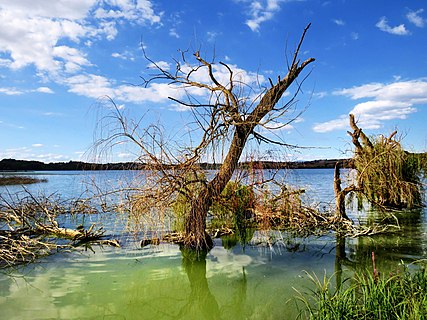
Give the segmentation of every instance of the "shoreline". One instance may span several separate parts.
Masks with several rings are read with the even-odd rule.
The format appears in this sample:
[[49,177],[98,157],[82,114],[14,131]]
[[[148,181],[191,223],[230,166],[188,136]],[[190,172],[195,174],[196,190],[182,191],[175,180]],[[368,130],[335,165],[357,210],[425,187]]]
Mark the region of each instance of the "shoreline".
[[[4,159],[0,161],[0,172],[13,172],[40,171],[74,171],[83,170],[87,171],[106,170],[144,170],[153,169],[146,164],[132,162],[110,163],[103,164],[75,161],[64,162],[46,163],[36,161],[9,159]],[[313,169],[334,168],[337,162],[344,168],[352,168],[352,159],[322,159],[320,160],[303,161],[281,162],[266,161],[246,162],[239,163],[239,168],[274,169]],[[204,163],[200,163],[199,165],[201,169],[210,170],[219,169],[220,164]]]

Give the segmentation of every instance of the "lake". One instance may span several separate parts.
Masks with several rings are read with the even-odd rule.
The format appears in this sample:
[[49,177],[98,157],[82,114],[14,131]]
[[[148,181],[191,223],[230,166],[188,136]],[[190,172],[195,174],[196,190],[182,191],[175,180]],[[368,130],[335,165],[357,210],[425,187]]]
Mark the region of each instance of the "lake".
[[[271,231],[269,236],[275,239],[274,245],[262,244],[259,240],[266,236],[265,232],[256,232],[251,242],[244,246],[239,244],[221,243],[221,239],[215,239],[215,246],[204,259],[195,263],[186,257],[177,245],[162,243],[158,246],[139,247],[140,234],[127,231],[120,222],[114,222],[111,216],[97,214],[79,218],[87,225],[96,222],[105,224],[109,235],[120,238],[123,248],[116,248],[95,246],[86,250],[82,248],[75,252],[62,252],[40,260],[36,263],[0,273],[0,318],[5,319],[294,319],[298,314],[295,297],[301,292],[308,292],[312,286],[308,276],[315,274],[321,279],[325,274],[334,281],[341,281],[352,276],[354,272],[372,267],[371,255],[375,252],[377,268],[382,272],[395,271],[401,263],[408,264],[427,257],[426,209],[394,212],[401,228],[392,234],[358,238],[336,239],[333,233],[318,237],[296,238],[287,233]],[[101,186],[105,191],[140,181],[140,173],[136,171],[94,171],[90,172],[51,172],[23,173],[34,177],[47,179],[48,182],[29,185],[25,188],[32,194],[59,194],[65,198],[79,197],[96,192],[94,185]],[[329,208],[334,203],[333,184],[333,170],[328,169],[284,170],[279,175],[291,184],[305,189],[304,202]],[[371,223],[383,218],[380,213],[367,209],[358,212],[356,205],[350,204],[348,214],[356,223]],[[19,186],[0,187],[1,195],[20,193],[24,197],[27,193]]]

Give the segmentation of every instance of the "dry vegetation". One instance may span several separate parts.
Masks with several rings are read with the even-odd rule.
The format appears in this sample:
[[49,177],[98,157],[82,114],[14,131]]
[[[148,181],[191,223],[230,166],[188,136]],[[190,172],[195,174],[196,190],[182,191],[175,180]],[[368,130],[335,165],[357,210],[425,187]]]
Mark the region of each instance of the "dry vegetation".
[[411,154],[404,150],[397,135],[397,131],[393,132],[388,138],[382,135],[370,137],[366,136],[362,129],[357,126],[354,115],[350,115],[350,125],[354,132],[347,132],[351,135],[355,150],[353,161],[357,174],[355,183],[341,190],[339,174],[338,168],[336,168],[335,181],[335,191],[337,199],[337,210],[341,215],[345,215],[344,199],[346,194],[353,192],[363,195],[372,204],[381,208],[416,208],[423,205],[423,185],[421,181],[422,174],[425,174],[424,167],[424,157],[417,155]]
[[86,229],[82,226],[72,229],[60,227],[57,221],[58,215],[88,212],[93,212],[93,206],[83,205],[78,201],[65,202],[55,196],[45,197],[36,197],[27,192],[27,196],[23,198],[15,198],[11,195],[7,198],[0,195],[0,268],[4,268],[34,261],[39,258],[50,254],[60,249],[69,248],[90,242],[95,241],[118,246],[117,241],[111,240],[101,240],[105,231],[101,228],[97,228],[93,225]]
[[39,179],[31,177],[25,176],[0,176],[0,186],[11,185],[21,185],[37,183],[43,182],[47,182],[47,180],[45,179]]

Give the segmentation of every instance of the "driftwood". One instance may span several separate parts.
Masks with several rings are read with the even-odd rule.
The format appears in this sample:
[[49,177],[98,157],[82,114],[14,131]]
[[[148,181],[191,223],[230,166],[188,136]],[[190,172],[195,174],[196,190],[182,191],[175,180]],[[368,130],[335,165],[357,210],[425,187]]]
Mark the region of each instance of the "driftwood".
[[[6,199],[0,195],[0,268],[8,267],[31,262],[39,258],[50,254],[62,248],[70,248],[89,243],[94,243],[119,247],[120,246],[117,240],[104,239],[104,232],[103,228],[95,229],[95,225],[91,225],[87,230],[82,225],[74,229],[59,227],[56,216],[73,211],[64,207],[62,202],[55,198],[53,201],[51,197],[41,197],[37,198],[30,194],[27,198],[21,199]],[[67,239],[68,241],[58,241],[58,238]]]

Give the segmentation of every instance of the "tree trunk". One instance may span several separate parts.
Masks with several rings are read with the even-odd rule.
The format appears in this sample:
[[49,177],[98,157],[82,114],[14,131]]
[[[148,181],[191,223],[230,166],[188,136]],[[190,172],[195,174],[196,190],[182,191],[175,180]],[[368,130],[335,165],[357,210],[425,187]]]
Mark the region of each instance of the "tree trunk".
[[300,47],[308,27],[304,31],[294,55],[294,58],[287,74],[283,79],[279,78],[277,83],[264,94],[259,103],[250,114],[246,117],[241,116],[241,121],[235,124],[235,132],[228,152],[219,171],[216,175],[200,193],[198,197],[192,202],[190,212],[185,223],[185,246],[197,250],[209,250],[212,246],[212,241],[210,237],[206,232],[206,219],[208,210],[211,205],[214,198],[220,195],[226,185],[230,180],[237,165],[246,143],[249,136],[260,122],[268,113],[272,111],[281,98],[284,93],[308,64],[314,61],[314,58],[310,58],[301,63],[297,59]]
[[348,216],[346,215],[345,204],[345,197],[346,195],[341,188],[340,169],[338,161],[335,166],[334,173],[334,189],[336,205],[336,212],[335,214],[336,218],[341,219],[348,219]]
[[187,247],[199,250],[211,249],[213,244],[212,240],[206,232],[206,216],[214,198],[219,196],[231,178],[235,169],[236,169],[239,159],[242,153],[248,137],[251,131],[249,126],[240,126],[242,127],[237,127],[228,153],[219,171],[216,175],[200,193],[198,197],[194,200],[191,206],[190,213],[185,222],[185,244]]

